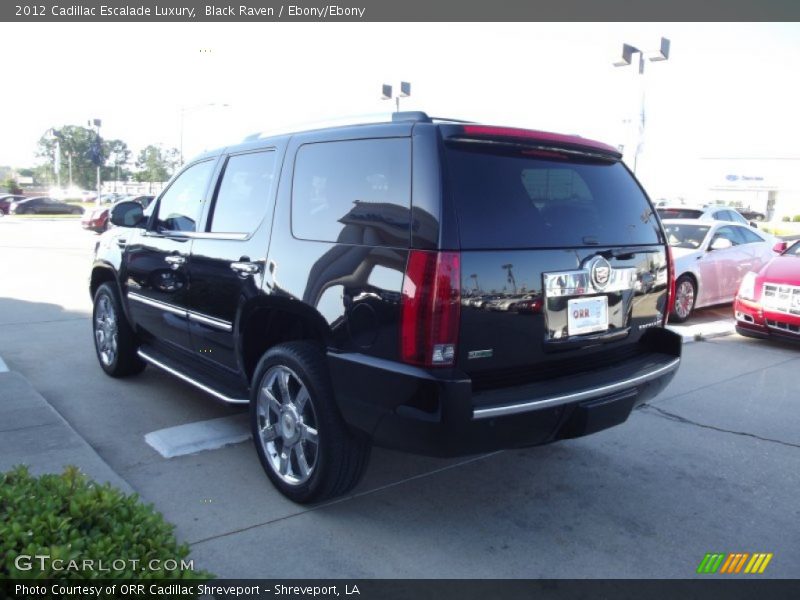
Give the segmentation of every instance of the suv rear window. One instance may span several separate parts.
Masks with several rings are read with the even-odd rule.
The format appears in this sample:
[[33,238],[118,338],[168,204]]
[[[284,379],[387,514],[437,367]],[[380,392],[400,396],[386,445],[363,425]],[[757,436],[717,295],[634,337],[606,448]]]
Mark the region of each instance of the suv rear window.
[[659,226],[651,208],[640,188],[621,163],[579,158],[552,153],[552,158],[540,158],[544,153],[526,150],[496,151],[466,149],[459,146],[446,148],[447,166],[450,189],[458,214],[462,248],[474,249],[502,249],[548,247],[577,247],[589,245],[643,245],[659,243]]

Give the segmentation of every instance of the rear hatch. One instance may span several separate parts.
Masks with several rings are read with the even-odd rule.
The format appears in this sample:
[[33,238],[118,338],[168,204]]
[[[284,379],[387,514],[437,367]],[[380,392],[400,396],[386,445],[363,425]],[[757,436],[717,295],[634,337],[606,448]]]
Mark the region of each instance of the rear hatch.
[[479,126],[442,125],[446,199],[458,220],[461,260],[461,318],[455,365],[471,377],[474,391],[519,385],[604,368],[641,355],[645,350],[641,342],[647,330],[663,326],[668,294],[668,258],[661,228],[651,203],[613,148],[576,137]]

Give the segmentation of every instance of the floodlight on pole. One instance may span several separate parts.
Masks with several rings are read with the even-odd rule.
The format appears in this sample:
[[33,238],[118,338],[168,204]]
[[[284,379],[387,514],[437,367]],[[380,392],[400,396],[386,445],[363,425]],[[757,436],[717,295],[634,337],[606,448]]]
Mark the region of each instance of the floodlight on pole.
[[[633,60],[634,55],[638,55],[639,61],[638,71],[639,75],[644,75],[645,57],[645,52],[634,46],[623,42],[622,54],[619,60],[612,63],[616,67],[623,67],[631,65]],[[645,101],[644,84],[642,79],[639,109],[639,136],[634,157],[633,171],[636,172],[638,160],[640,154],[644,136],[645,120]],[[660,47],[658,52],[652,54],[647,57],[650,62],[658,62],[668,60],[670,51],[670,39],[662,37],[660,43]]]
[[[400,112],[400,98],[409,97],[411,93],[411,83],[402,81],[400,84],[400,91],[395,98],[396,104],[396,111]],[[391,100],[393,95],[392,92],[392,86],[387,84],[382,84],[382,100]]]

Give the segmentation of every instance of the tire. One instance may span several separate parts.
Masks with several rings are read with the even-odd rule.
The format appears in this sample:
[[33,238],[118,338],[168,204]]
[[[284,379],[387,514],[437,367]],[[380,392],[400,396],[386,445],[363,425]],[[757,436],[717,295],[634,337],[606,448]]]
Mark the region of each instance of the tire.
[[683,323],[690,317],[695,305],[697,293],[696,285],[693,278],[687,275],[682,275],[677,280],[675,286],[675,291],[676,295],[673,310],[670,316],[670,321],[676,323]]
[[113,283],[107,282],[99,287],[95,294],[93,314],[93,335],[97,357],[102,369],[111,377],[123,377],[137,374],[144,370],[146,363],[137,356],[138,341],[123,311],[117,290]]
[[278,345],[266,352],[259,362],[254,375],[250,403],[251,430],[259,459],[265,472],[275,487],[290,500],[303,504],[322,501],[347,493],[359,482],[367,466],[371,448],[368,440],[349,431],[337,408],[323,353],[318,345],[306,340]]

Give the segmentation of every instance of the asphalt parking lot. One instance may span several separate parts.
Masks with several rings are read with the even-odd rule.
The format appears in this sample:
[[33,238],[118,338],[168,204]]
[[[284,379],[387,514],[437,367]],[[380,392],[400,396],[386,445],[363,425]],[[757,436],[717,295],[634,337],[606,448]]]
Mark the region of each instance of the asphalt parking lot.
[[[145,435],[183,425],[221,419],[235,431],[243,410],[222,406],[206,395],[151,367],[134,379],[112,380],[98,368],[92,344],[87,276],[96,235],[81,230],[78,221],[1,218],[0,223],[0,355],[10,370],[20,372],[92,447],[121,478],[176,525],[177,536],[190,544],[196,564],[224,577],[383,578],[496,578],[690,578],[707,552],[771,552],[775,555],[763,577],[796,577],[800,560],[800,536],[796,535],[800,506],[800,409],[796,372],[800,367],[798,348],[728,335],[703,339],[684,345],[684,362],[675,380],[662,395],[632,415],[627,424],[584,438],[542,447],[445,461],[375,449],[366,477],[351,496],[316,507],[300,507],[283,498],[268,484],[249,441],[166,459],[145,440]],[[730,322],[730,306],[701,311],[687,326]]]

